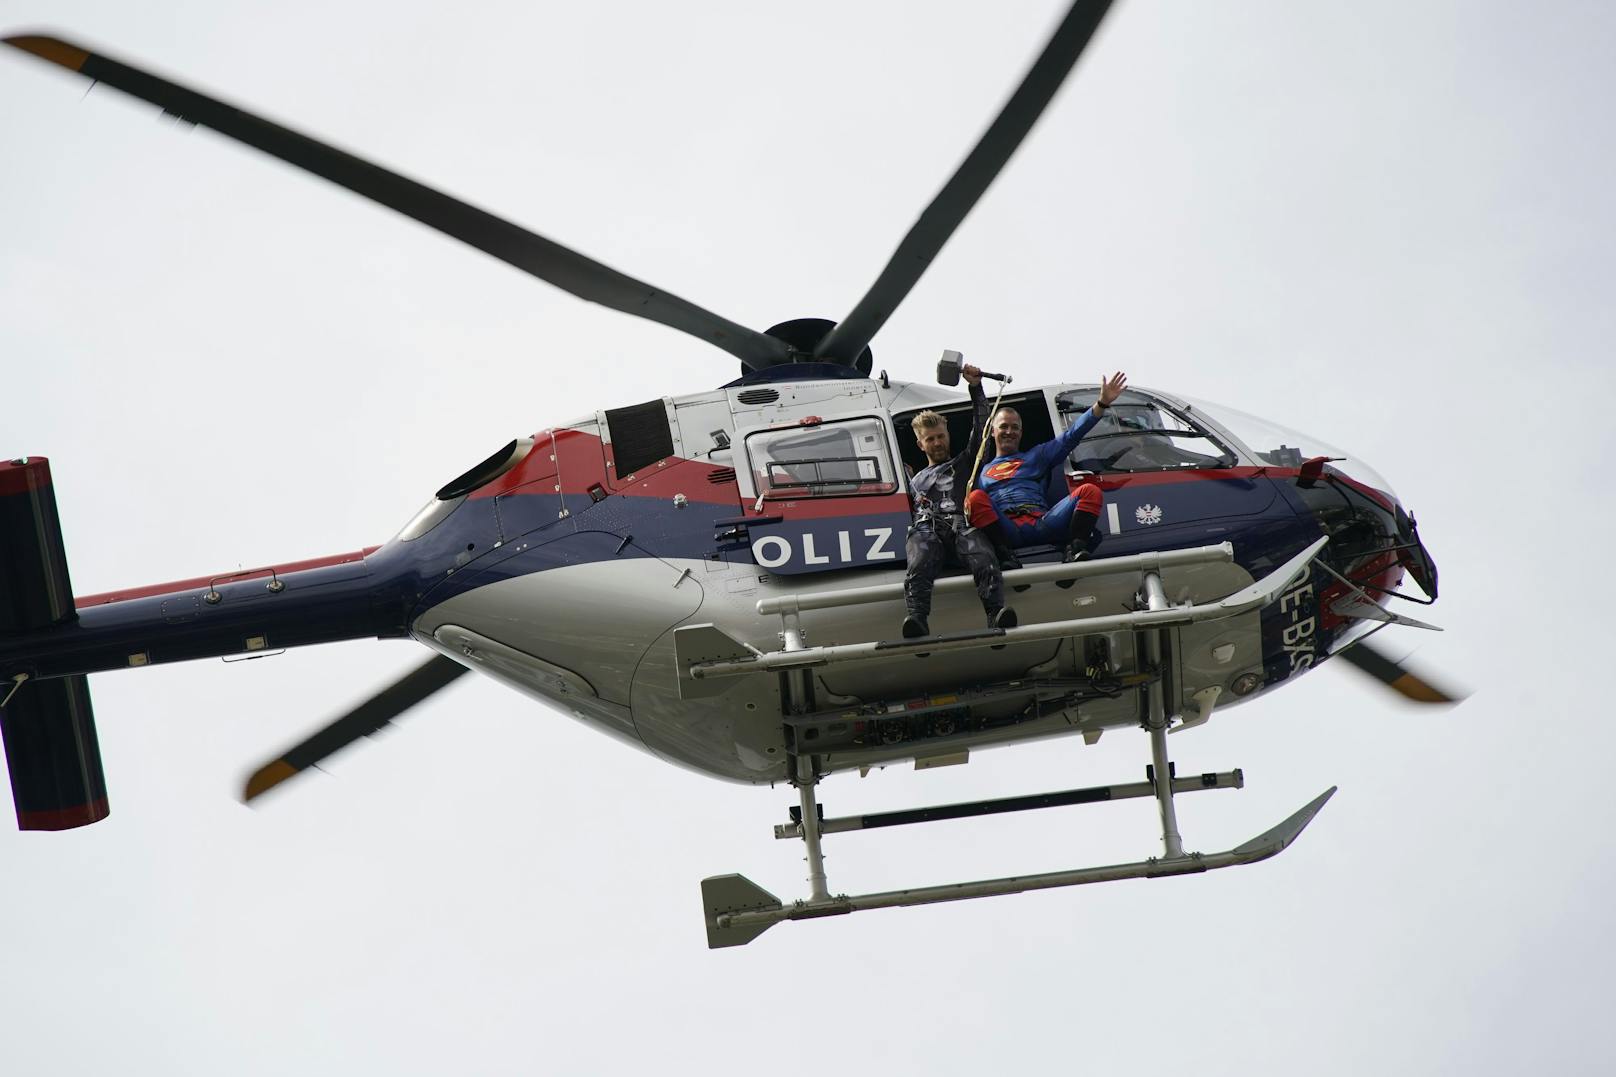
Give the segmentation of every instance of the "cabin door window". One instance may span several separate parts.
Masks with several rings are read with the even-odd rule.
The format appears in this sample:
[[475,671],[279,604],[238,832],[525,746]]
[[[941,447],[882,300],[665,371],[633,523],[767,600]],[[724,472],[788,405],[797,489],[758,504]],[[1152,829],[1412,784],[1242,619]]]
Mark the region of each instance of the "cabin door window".
[[746,438],[746,451],[755,490],[763,501],[892,494],[898,487],[884,424],[875,418],[861,418],[754,432]]

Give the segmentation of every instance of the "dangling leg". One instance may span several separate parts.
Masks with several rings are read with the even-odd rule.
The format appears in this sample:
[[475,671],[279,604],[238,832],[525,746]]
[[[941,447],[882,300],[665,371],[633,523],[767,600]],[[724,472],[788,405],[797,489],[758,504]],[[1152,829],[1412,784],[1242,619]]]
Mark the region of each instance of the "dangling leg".
[[[1092,483],[1084,483],[1074,492],[1061,500],[1038,521],[1036,534],[1039,541],[1063,547],[1063,562],[1081,561],[1088,557],[1097,537],[1095,529],[1103,497],[1099,487]],[[1057,580],[1057,587],[1068,589],[1074,585],[1074,579]]]
[[972,529],[958,534],[955,539],[955,551],[958,558],[972,573],[978,594],[987,615],[988,626],[1007,629],[1015,626],[1017,622],[1015,611],[1004,604],[1002,577],[998,562],[990,545],[980,530]]
[[904,638],[918,638],[929,634],[928,621],[934,582],[942,566],[945,554],[944,546],[933,532],[910,529],[906,544],[907,568],[904,583],[907,614],[901,628]]
[[1084,560],[1089,557],[1096,524],[1099,514],[1077,511],[1072,514],[1069,535],[1063,556],[1063,562]]
[[1023,567],[1013,552],[1008,527],[993,508],[989,495],[979,489],[973,489],[967,495],[965,501],[966,515],[971,526],[980,532],[992,548],[1002,571],[1013,571]]
[[1071,494],[1060,502],[1045,519],[1048,524],[1056,527],[1062,516],[1066,518],[1063,561],[1068,562],[1084,560],[1089,556],[1097,542],[1096,526],[1103,502],[1103,494],[1098,485],[1084,482]]

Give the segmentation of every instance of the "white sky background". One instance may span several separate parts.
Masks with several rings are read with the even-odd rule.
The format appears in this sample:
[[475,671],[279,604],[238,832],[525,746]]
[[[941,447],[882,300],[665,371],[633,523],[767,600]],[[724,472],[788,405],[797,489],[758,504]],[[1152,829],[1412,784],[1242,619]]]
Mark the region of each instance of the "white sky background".
[[[1392,479],[1442,567],[1441,635],[1383,633],[1380,641],[1477,694],[1447,713],[1404,708],[1349,670],[1328,669],[1172,742],[1180,772],[1245,767],[1246,791],[1182,798],[1180,821],[1190,848],[1226,849],[1273,825],[1331,783],[1342,790],[1291,851],[1248,869],[780,925],[740,950],[706,951],[697,880],[735,870],[788,899],[806,893],[800,845],[771,840],[794,794],[722,784],[665,766],[493,684],[466,681],[256,811],[233,799],[243,773],[422,658],[412,643],[349,643],[234,665],[197,663],[92,679],[114,815],[79,833],[0,835],[0,1050],[6,1073],[977,1073],[1060,1068],[1147,1073],[1605,1073],[1616,1061],[1605,1026],[1616,958],[1609,793],[1608,582],[1611,363],[1613,10],[1607,5],[1154,3],[1122,3],[1028,143],[875,344],[877,368],[924,381],[945,346],[1030,385],[1126,368],[1139,383],[1226,402],[1349,448]],[[713,387],[735,376],[734,359],[669,330],[593,307],[289,167],[9,50],[1,58],[0,453],[49,455],[78,593],[349,550],[385,540],[440,484],[508,439],[604,407]],[[0,2],[3,30],[51,28],[375,159],[749,325],[846,311],[1012,89],[1064,4],[888,3],[330,4],[86,3]],[[852,893],[1141,858],[1160,849],[1152,804],[1135,802],[827,839],[831,888]],[[1139,779],[1149,750],[1142,734],[980,753],[966,768],[834,778],[821,788],[830,815]]]

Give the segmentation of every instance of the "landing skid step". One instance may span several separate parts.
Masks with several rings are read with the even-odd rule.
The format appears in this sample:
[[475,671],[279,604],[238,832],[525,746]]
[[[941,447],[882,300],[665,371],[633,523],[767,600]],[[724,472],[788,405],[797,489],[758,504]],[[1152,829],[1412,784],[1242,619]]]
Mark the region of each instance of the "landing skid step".
[[796,901],[789,905],[737,873],[703,879],[702,892],[709,948],[743,946],[779,921],[810,919],[873,909],[920,905],[1135,878],[1158,878],[1203,872],[1265,860],[1280,853],[1296,839],[1337,790],[1333,786],[1278,825],[1233,849],[1213,854],[1193,853],[1136,862],[859,895],[839,895]]
[[883,600],[900,593],[896,584],[760,600],[756,606],[760,613],[779,612],[783,618],[785,647],[776,651],[758,651],[709,622],[675,629],[674,643],[681,698],[699,698],[722,690],[693,682],[726,677],[804,669],[887,658],[908,653],[946,653],[1120,631],[1153,631],[1230,618],[1252,612],[1276,599],[1305,573],[1329,540],[1323,536],[1267,576],[1223,598],[1177,607],[1167,604],[1155,562],[1232,557],[1228,544],[1187,551],[1172,551],[1097,562],[1079,562],[1020,571],[1032,574],[1053,570],[1073,575],[1139,571],[1144,579],[1153,579],[1161,600],[1147,609],[1022,625],[1008,629],[986,629],[921,639],[871,641],[810,647],[803,641],[800,613]]

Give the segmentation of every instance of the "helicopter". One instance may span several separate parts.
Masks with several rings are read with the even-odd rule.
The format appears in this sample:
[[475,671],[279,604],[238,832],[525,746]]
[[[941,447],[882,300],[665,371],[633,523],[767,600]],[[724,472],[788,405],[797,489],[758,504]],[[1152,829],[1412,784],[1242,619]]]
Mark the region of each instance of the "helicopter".
[[[1322,797],[1253,845],[1210,857],[1183,854],[1172,813],[1173,794],[1240,784],[1239,772],[1179,780],[1166,760],[1166,731],[1193,728],[1339,654],[1415,695],[1437,694],[1363,643],[1362,635],[1388,623],[1418,624],[1386,609],[1405,572],[1434,600],[1437,573],[1413,523],[1382,478],[1345,454],[1225,409],[1160,391],[1134,389],[1069,462],[1070,479],[1091,475],[1108,494],[1096,557],[1072,566],[1036,550],[1008,577],[1024,626],[1003,632],[975,629],[963,580],[939,585],[936,637],[891,641],[909,510],[905,466],[919,463],[906,423],[925,407],[945,413],[962,442],[966,410],[954,393],[874,376],[869,342],[1025,134],[1093,34],[1108,5],[1075,4],[996,123],[923,216],[872,290],[841,323],[799,318],[758,334],[397,175],[129,66],[48,37],[7,38],[7,43],[227,134],[391,206],[576,294],[709,340],[742,361],[742,377],[720,389],[605,410],[512,442],[444,485],[389,543],[333,557],[91,596],[72,595],[46,461],[32,457],[0,468],[8,559],[0,655],[7,748],[20,825],[39,830],[93,822],[107,812],[86,677],[91,672],[356,638],[413,637],[439,653],[418,671],[259,770],[245,792],[253,798],[474,668],[659,756],[722,779],[796,784],[802,804],[783,834],[808,844],[814,895],[787,906],[735,875],[703,883],[710,945],[737,945],[772,923],[905,903],[1224,866],[1279,852],[1322,805]],[[1134,865],[859,898],[828,894],[817,841],[848,822],[819,819],[813,785],[826,774],[909,760],[928,767],[963,761],[973,748],[1143,725],[1152,732],[1153,770],[1144,790],[1122,786],[1045,795],[1050,804],[1145,794],[1161,803],[1166,856]],[[1045,440],[1091,404],[1097,387],[1069,383],[1001,395],[1025,417],[1028,443]],[[982,803],[926,810],[931,818],[1039,806]]]

